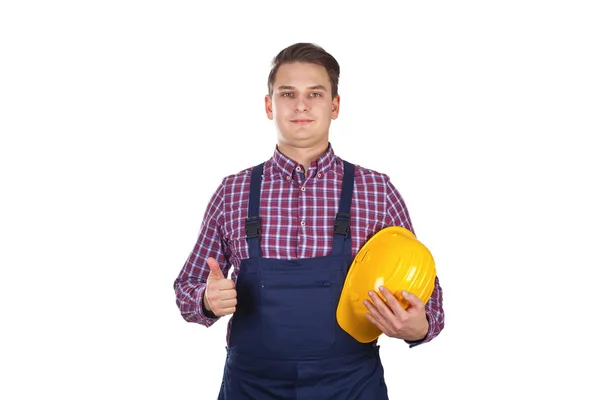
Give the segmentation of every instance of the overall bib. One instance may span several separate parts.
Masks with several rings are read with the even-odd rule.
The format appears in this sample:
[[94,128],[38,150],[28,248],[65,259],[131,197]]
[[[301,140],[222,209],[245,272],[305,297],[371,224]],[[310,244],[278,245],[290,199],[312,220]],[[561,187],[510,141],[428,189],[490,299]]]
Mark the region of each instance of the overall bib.
[[261,257],[259,206],[263,164],[253,168],[246,231],[250,257],[242,261],[236,284],[238,306],[232,318],[229,344],[219,400],[388,400],[378,346],[374,342],[365,344],[357,341],[340,328],[336,319],[337,304],[352,259],[351,238],[349,230],[350,210],[354,181],[354,165],[344,162],[344,173],[341,198],[336,219],[332,221],[333,247],[331,255],[309,259],[283,260]]

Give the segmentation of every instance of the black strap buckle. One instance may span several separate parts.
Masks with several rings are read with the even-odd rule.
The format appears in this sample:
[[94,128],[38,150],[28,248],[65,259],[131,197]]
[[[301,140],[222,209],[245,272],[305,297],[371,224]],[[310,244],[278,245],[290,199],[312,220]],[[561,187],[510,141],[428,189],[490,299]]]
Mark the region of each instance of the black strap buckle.
[[245,224],[246,236],[247,239],[255,238],[260,236],[260,218],[256,216],[252,217],[250,217],[246,218]]
[[350,214],[346,213],[340,213],[337,213],[336,218],[334,225],[334,234],[339,234],[343,235],[347,238],[350,228]]

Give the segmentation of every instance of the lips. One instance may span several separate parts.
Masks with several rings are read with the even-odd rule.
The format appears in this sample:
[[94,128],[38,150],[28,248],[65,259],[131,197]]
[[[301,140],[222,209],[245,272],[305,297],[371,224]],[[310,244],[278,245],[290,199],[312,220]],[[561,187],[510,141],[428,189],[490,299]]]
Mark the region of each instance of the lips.
[[306,124],[312,122],[312,120],[308,119],[295,119],[290,121],[293,123],[302,124]]

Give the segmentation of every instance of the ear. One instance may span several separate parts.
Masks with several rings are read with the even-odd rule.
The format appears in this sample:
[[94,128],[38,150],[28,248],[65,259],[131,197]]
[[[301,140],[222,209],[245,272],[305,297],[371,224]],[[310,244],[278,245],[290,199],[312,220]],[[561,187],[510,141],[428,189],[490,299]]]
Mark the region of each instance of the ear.
[[332,108],[331,119],[336,120],[339,114],[340,100],[340,96],[339,94],[333,99],[332,104]]
[[268,119],[273,120],[273,112],[272,108],[273,108],[272,100],[271,96],[267,95],[265,95],[265,111],[268,118]]

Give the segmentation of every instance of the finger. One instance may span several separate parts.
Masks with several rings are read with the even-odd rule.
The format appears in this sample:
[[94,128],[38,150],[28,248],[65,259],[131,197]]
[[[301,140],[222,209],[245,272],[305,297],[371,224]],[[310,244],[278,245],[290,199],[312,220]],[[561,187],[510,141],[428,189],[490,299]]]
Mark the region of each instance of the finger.
[[221,271],[219,263],[214,259],[214,258],[210,257],[207,259],[207,263],[210,269],[210,273],[209,276],[214,279],[223,279],[225,278],[222,271]]
[[215,288],[216,292],[215,293],[215,297],[219,300],[224,300],[233,299],[237,298],[237,293],[235,289],[223,289]]
[[235,288],[235,283],[230,279],[218,279],[211,282],[211,289],[221,290],[219,291],[231,290]]
[[382,324],[374,317],[370,314],[366,314],[365,317],[372,323],[383,333],[389,336],[390,334],[387,330],[387,328]]
[[227,315],[232,314],[236,311],[236,308],[234,307],[228,307],[230,308],[226,308],[218,310],[218,311],[214,314],[218,316],[223,316]]
[[215,315],[219,315],[221,316],[227,313],[231,313],[235,311],[237,304],[237,300],[235,299],[230,299],[228,300],[224,300],[216,301],[213,303],[213,307],[212,311]]
[[424,303],[415,295],[403,289],[402,293],[402,297],[409,303],[410,307],[412,307],[418,309],[424,308]]
[[[383,331],[390,331],[391,327],[390,321],[383,311],[379,308],[375,304],[368,300],[365,300],[364,303],[365,306],[370,313],[366,315],[370,315],[375,321],[378,321],[378,327]],[[383,308],[387,309],[387,305],[386,307],[381,300],[379,300],[382,305],[383,303]],[[387,312],[391,314],[388,308]]]
[[228,290],[222,291],[215,288],[210,288],[212,289],[205,292],[205,297],[209,305],[209,309],[213,312],[222,308],[224,304],[230,306],[234,305],[237,301],[237,295],[235,290]]
[[229,299],[223,299],[223,300],[219,302],[219,304],[218,308],[226,309],[227,308],[235,308],[235,307],[237,304],[237,299],[235,298],[231,298]]
[[388,306],[392,311],[396,315],[401,317],[405,315],[406,313],[405,309],[402,306],[398,300],[385,286],[381,286],[379,289],[382,294],[386,300]]
[[375,291],[369,291],[369,295],[373,303],[377,308],[377,309],[384,318],[388,320],[392,320],[394,316],[393,312],[390,308],[381,298]]

